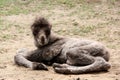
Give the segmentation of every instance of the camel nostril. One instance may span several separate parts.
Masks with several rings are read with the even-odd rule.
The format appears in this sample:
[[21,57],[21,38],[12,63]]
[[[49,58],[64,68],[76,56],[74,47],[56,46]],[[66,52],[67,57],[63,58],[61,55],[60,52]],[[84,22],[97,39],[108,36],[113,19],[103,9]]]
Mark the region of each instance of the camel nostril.
[[45,39],[42,35],[41,39],[41,43],[44,44],[45,44]]

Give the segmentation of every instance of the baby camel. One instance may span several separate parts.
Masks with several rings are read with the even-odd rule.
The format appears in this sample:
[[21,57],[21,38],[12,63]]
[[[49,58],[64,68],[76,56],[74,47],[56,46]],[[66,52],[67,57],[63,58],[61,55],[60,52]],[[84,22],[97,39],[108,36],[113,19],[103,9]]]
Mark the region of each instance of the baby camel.
[[106,71],[110,68],[110,64],[108,63],[109,59],[109,53],[105,46],[104,46],[100,43],[96,41],[86,40],[79,39],[73,38],[68,38],[55,35],[51,30],[51,25],[46,19],[42,17],[38,17],[34,22],[31,27],[31,28],[34,38],[37,49],[32,51],[28,51],[24,49],[19,50],[15,56],[14,59],[16,64],[30,68],[34,70],[48,70],[46,65],[52,65],[55,71],[55,72],[65,74],[77,74],[102,71]]

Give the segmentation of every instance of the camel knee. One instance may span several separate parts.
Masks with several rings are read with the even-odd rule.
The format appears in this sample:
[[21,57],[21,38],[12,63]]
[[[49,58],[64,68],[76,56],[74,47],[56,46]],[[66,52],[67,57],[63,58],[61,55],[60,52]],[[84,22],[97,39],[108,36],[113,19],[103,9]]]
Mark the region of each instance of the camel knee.
[[28,52],[27,49],[23,49],[25,48],[21,49],[17,51],[15,57],[14,55],[14,60],[16,64],[21,65],[21,64],[23,61],[23,59],[27,59],[28,54],[26,53]]
[[70,65],[79,66],[84,66],[92,64],[95,60],[94,57],[84,53],[87,51],[82,50],[78,50],[80,51],[74,52],[71,51],[67,53],[67,62],[66,63]]
[[96,56],[98,56],[102,57],[107,61],[109,61],[110,55],[106,47],[102,44],[98,44],[94,45],[94,46],[97,52]]
[[14,56],[14,60],[16,64],[20,65],[20,57],[23,55],[17,54]]
[[97,65],[102,67],[99,68],[106,71],[111,68],[110,62],[109,64],[104,58],[100,57],[96,57],[96,62],[95,60],[96,64]]

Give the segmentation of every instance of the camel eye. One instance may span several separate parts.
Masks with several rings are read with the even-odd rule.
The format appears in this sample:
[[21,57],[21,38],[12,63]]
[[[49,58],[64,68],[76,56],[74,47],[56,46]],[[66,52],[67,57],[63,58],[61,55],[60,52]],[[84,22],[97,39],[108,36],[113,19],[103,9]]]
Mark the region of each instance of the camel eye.
[[35,36],[38,34],[39,30],[38,28],[34,28],[33,33],[34,37]]
[[46,36],[50,35],[50,30],[48,29],[46,30],[45,31]]

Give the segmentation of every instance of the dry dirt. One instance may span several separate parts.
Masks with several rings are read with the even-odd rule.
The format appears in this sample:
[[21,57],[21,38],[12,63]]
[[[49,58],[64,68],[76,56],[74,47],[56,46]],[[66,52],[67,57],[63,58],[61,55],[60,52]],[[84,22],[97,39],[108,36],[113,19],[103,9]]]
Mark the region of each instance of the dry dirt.
[[[107,20],[103,18],[93,18],[84,20],[79,20],[77,16],[68,16],[74,9],[66,11],[64,9],[60,8],[61,9],[48,10],[44,10],[39,13],[33,13],[25,15],[24,14],[8,16],[3,16],[2,18],[4,21],[3,25],[6,24],[11,24],[7,26],[13,26],[5,30],[0,32],[1,36],[2,35],[10,34],[6,41],[6,37],[5,39],[0,38],[0,80],[120,80],[120,24],[118,23],[114,24],[114,22],[111,24],[108,23],[107,26],[109,25],[109,27],[106,27],[106,26]],[[49,21],[54,25],[53,28],[54,31],[57,32],[62,35],[76,37],[82,38],[86,38],[100,41],[106,45],[107,45],[110,51],[111,59],[110,57],[110,62],[112,66],[109,72],[92,73],[86,74],[72,75],[68,75],[58,74],[54,72],[52,67],[49,67],[49,71],[36,71],[26,68],[18,66],[14,64],[14,55],[15,55],[17,50],[21,48],[27,48],[30,50],[35,49],[33,41],[33,37],[31,36],[30,25],[34,19],[36,15],[40,15],[39,14],[43,16],[48,17]],[[99,24],[103,24],[104,28],[102,27],[97,29],[92,33],[85,35],[87,36],[83,36],[67,33],[66,31],[70,29],[71,30],[73,25],[71,25],[71,21],[75,21],[78,22],[77,25],[82,26],[83,25],[93,25],[95,26]],[[118,19],[120,23],[120,16],[120,15],[116,15],[116,13],[113,13],[109,14],[108,12],[108,16],[105,17],[111,18]],[[103,34],[104,36],[106,35],[109,36],[101,39],[98,35],[95,34],[102,34],[102,32],[98,32],[102,30],[104,31],[108,30],[108,33]],[[59,33],[60,29],[62,32]],[[112,11],[113,10],[109,11],[112,12]],[[76,24],[72,23],[75,25],[76,25]],[[114,33],[115,31],[116,33],[116,34]],[[116,10],[118,9],[113,9]],[[9,37],[10,35],[10,39]]]

